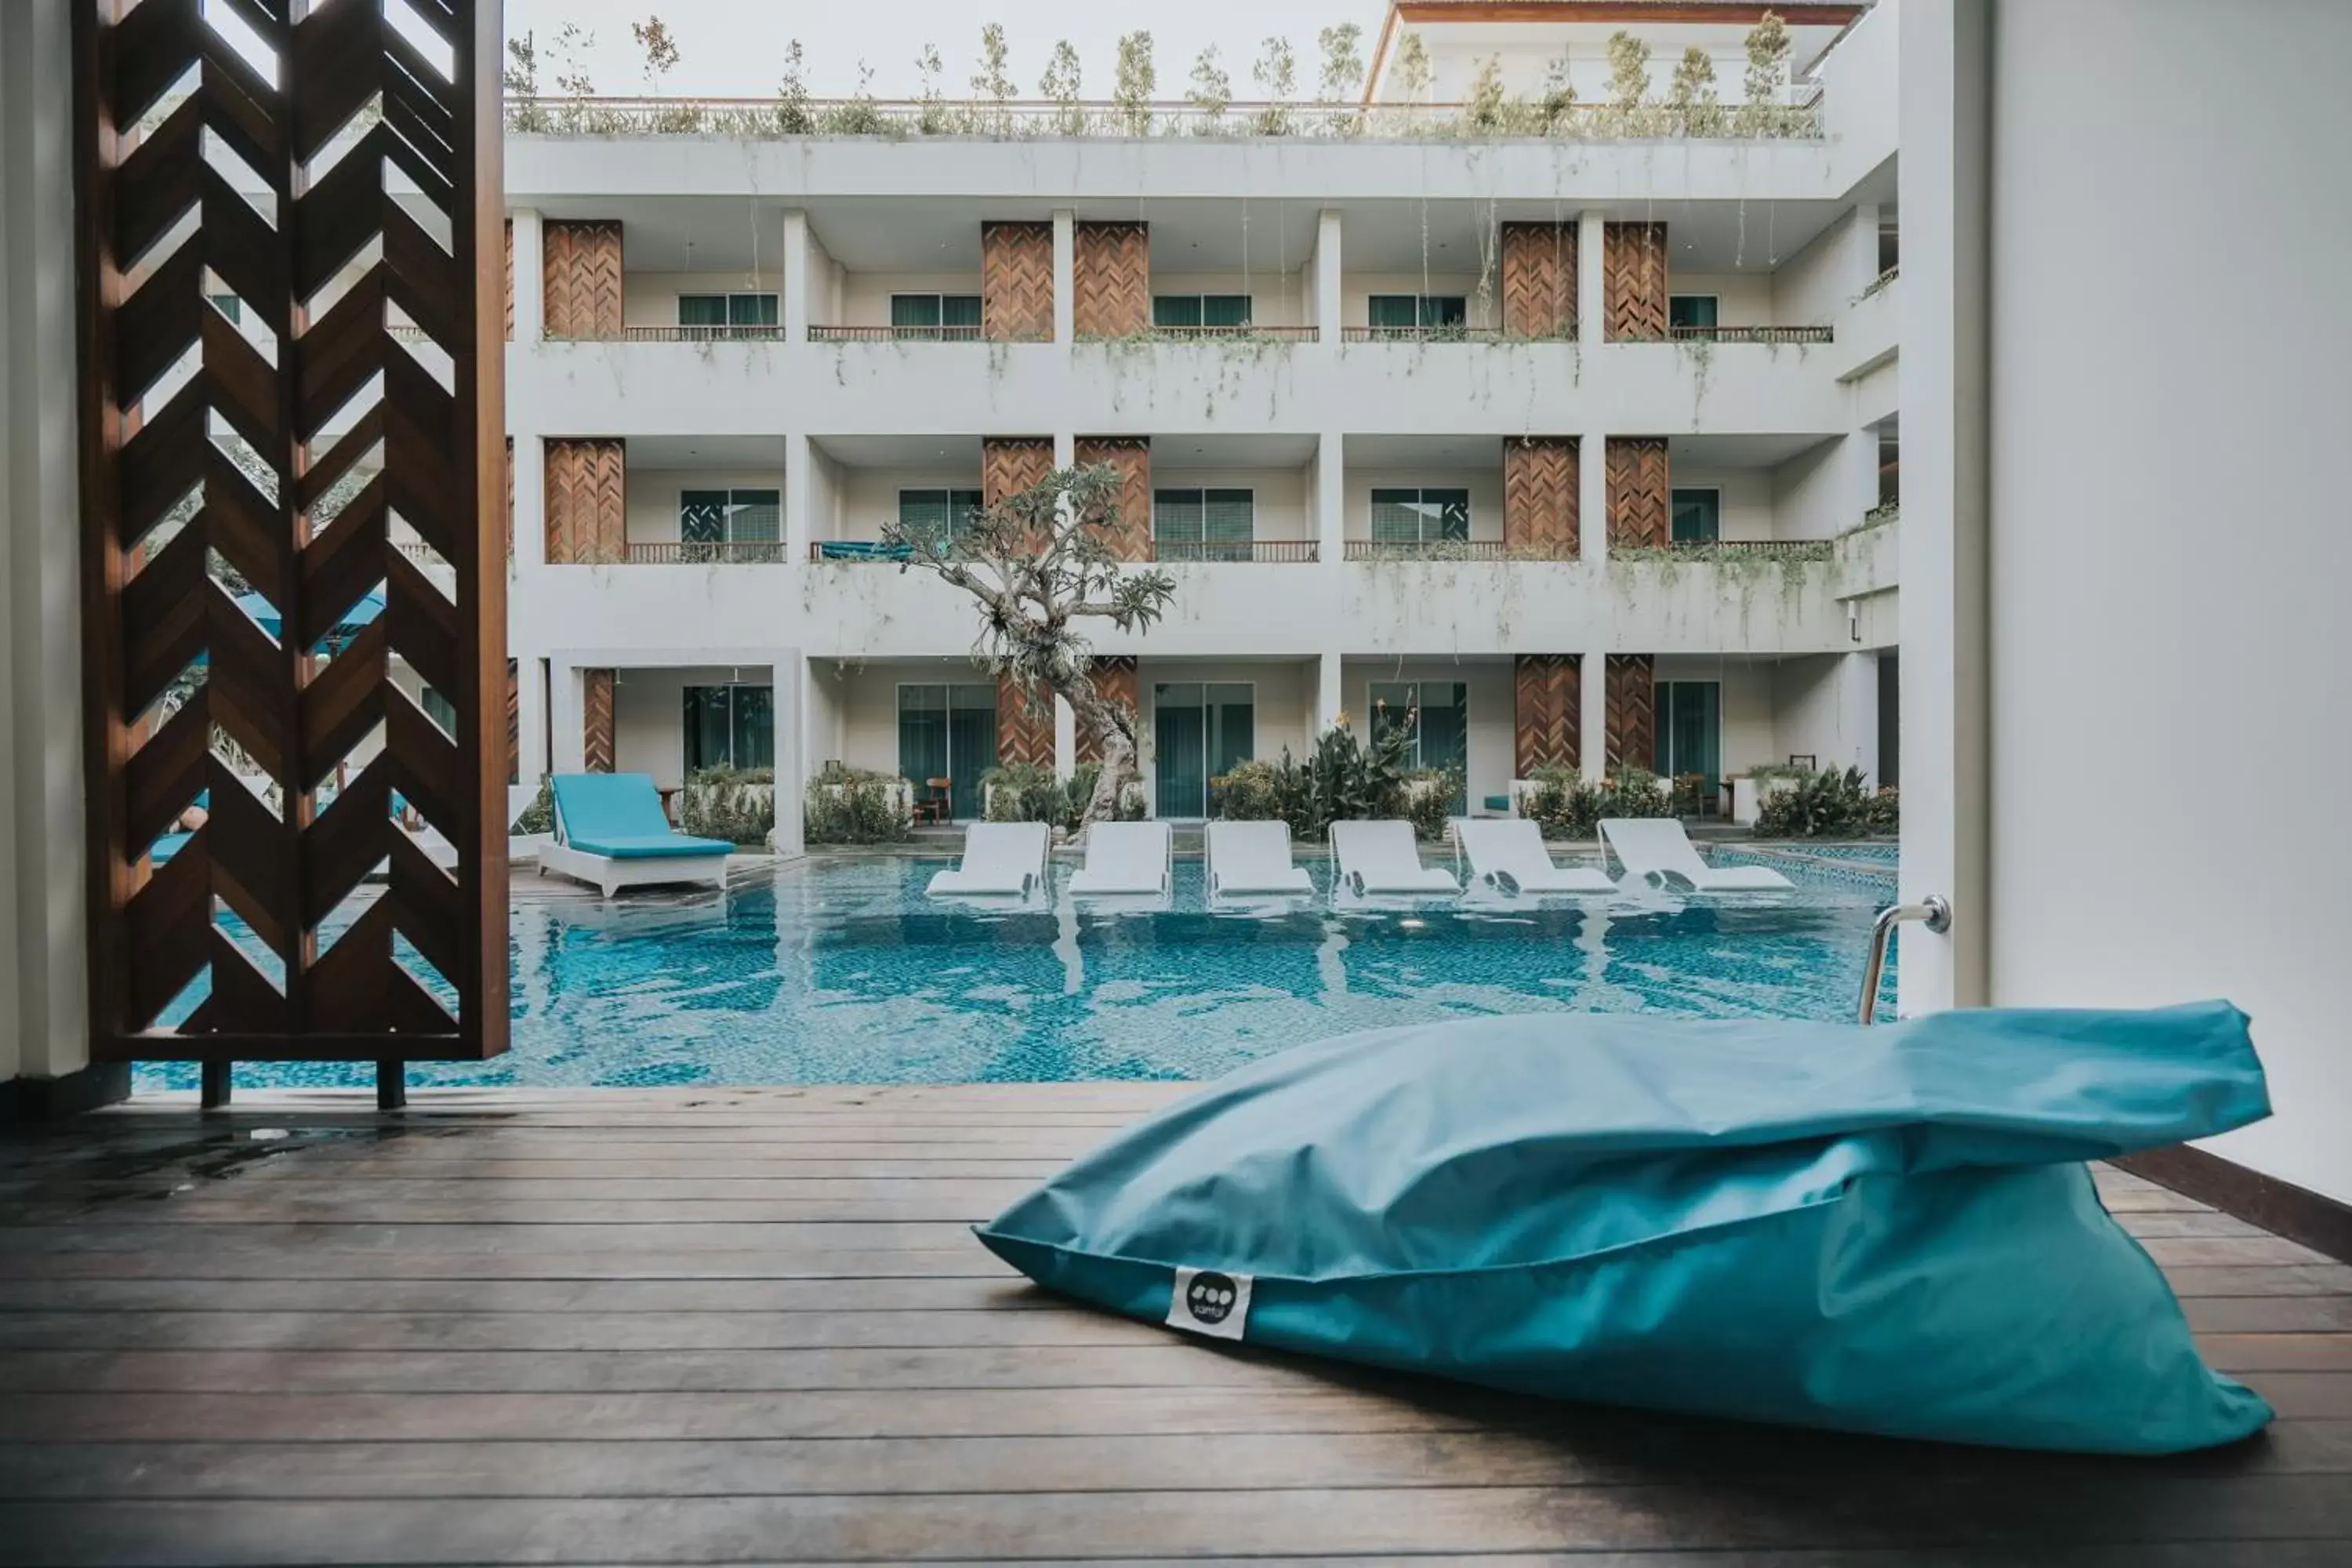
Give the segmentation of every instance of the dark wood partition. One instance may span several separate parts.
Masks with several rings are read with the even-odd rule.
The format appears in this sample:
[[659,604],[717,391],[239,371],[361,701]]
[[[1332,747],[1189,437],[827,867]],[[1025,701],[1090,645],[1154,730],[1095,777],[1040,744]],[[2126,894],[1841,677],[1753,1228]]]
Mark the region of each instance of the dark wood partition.
[[[82,518],[93,1056],[100,1060],[474,1058],[504,1049],[507,1035],[502,342],[505,329],[499,94],[500,7],[494,0],[406,0],[453,63],[438,66],[364,0],[215,0],[276,58],[260,72],[209,25],[197,0],[75,0]],[[437,867],[396,809],[456,847],[455,873]],[[447,568],[450,593],[401,547],[419,541]],[[409,693],[421,684],[455,710],[454,733]]]

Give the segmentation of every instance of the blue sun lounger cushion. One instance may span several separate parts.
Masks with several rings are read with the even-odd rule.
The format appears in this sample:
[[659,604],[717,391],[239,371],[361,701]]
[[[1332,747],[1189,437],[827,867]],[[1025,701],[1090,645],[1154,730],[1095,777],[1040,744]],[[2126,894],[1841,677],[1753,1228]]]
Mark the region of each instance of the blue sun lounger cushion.
[[1886,1026],[1553,1015],[1486,1018],[1342,1037],[1260,1061],[1136,1126],[979,1228],[984,1245],[1043,1285],[1130,1316],[1204,1334],[1572,1399],[1912,1437],[2058,1450],[2158,1454],[2224,1443],[2259,1429],[2271,1413],[2260,1397],[2202,1365],[2179,1307],[2153,1261],[2104,1211],[2084,1161],[2218,1132],[2267,1114],[2265,1085],[2241,1013],[2212,1003],[2155,1012],[1958,1011]]

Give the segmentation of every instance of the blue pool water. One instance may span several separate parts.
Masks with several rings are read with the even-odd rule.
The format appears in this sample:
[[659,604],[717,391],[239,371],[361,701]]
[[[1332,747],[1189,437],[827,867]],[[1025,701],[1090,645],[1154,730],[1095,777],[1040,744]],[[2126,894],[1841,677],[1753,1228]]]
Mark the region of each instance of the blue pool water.
[[[605,904],[593,899],[524,899],[512,910],[512,1049],[488,1063],[412,1065],[416,1085],[669,1085],[1208,1078],[1283,1047],[1339,1033],[1454,1016],[1540,1009],[1816,1018],[1851,1017],[1872,915],[1892,894],[1891,870],[1852,862],[1832,873],[1774,858],[1801,880],[1797,893],[1704,900],[1661,897],[1534,909],[1405,903],[1370,910],[1206,911],[1198,862],[1180,862],[1171,909],[1108,912],[1055,904],[1016,912],[975,912],[923,897],[940,859],[874,858],[795,864],[740,880],[726,894],[645,892]],[[373,1081],[365,1064],[257,1064],[236,1069],[240,1086],[360,1086]],[[194,1068],[142,1067],[142,1088],[194,1088]]]

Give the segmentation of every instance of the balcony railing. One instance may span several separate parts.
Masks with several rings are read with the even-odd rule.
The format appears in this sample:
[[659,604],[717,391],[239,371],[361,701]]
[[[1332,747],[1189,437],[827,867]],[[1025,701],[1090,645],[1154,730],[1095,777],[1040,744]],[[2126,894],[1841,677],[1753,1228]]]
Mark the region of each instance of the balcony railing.
[[1227,342],[1316,342],[1320,332],[1314,325],[1241,325],[1180,326],[1154,325],[1140,335],[1154,341]]
[[1758,557],[1790,560],[1826,558],[1829,542],[1817,540],[1707,540],[1675,542],[1666,548],[1674,554],[1689,558]]
[[1548,555],[1512,551],[1503,541],[1431,540],[1416,541],[1346,540],[1344,558],[1351,562],[1411,561],[1426,562],[1490,562],[1517,558],[1549,559]]
[[1628,336],[1617,341],[1731,343],[1789,344],[1822,344],[1833,342],[1833,329],[1828,325],[1794,327],[1744,325],[1701,326],[1678,325],[1669,327],[1664,336]]
[[876,563],[894,564],[909,560],[913,553],[910,545],[891,545],[877,541],[811,541],[807,557],[814,563]]
[[810,342],[971,342],[982,341],[982,330],[980,325],[810,325],[807,330]]
[[1152,547],[1154,560],[1160,563],[1311,563],[1319,560],[1319,542],[1307,540],[1193,541],[1154,540]]
[[781,541],[686,542],[669,541],[666,542],[631,542],[625,546],[624,563],[629,564],[697,564],[782,563],[785,559],[786,547]]
[[1343,342],[1443,343],[1500,342],[1504,335],[1498,328],[1471,327],[1458,324],[1432,326],[1344,326],[1341,331]]

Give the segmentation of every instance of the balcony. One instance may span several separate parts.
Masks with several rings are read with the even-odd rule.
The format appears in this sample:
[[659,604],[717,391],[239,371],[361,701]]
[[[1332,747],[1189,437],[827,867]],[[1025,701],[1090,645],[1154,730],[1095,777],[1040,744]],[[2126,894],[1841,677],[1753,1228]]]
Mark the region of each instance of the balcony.
[[1559,554],[1513,553],[1502,540],[1451,540],[1444,539],[1404,541],[1349,539],[1344,544],[1345,559],[1350,562],[1414,561],[1430,562],[1496,562],[1513,559],[1559,559]]
[[823,325],[812,323],[807,330],[809,342],[818,343],[870,342],[977,342],[982,341],[982,329],[977,325]]
[[630,541],[624,548],[623,563],[634,565],[699,564],[782,564],[786,559],[786,546],[779,541],[738,540],[734,541]]
[[1318,542],[1314,540],[1255,539],[1245,541],[1210,541],[1182,542],[1160,539],[1152,541],[1151,560],[1163,563],[1252,563],[1269,564],[1318,563],[1320,558]]

